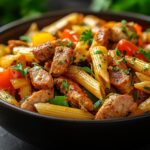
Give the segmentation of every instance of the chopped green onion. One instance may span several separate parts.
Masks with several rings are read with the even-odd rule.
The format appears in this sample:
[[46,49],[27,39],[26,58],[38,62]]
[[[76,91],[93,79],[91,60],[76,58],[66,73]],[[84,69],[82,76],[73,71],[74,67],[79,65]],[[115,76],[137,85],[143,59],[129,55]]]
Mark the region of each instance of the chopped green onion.
[[31,42],[32,41],[30,37],[26,35],[22,35],[22,37],[21,35],[19,39],[26,42]]
[[102,105],[102,101],[100,100],[98,100],[98,101],[94,103],[94,108],[92,109],[96,110]]
[[69,107],[69,105],[67,101],[65,96],[55,96],[54,98],[49,100],[49,103],[62,106],[66,106]]
[[90,68],[86,66],[84,67],[80,67],[81,69],[90,74],[92,74],[93,73],[91,69],[92,68]]
[[95,56],[97,54],[102,54],[104,53],[100,50],[95,50],[94,52]]

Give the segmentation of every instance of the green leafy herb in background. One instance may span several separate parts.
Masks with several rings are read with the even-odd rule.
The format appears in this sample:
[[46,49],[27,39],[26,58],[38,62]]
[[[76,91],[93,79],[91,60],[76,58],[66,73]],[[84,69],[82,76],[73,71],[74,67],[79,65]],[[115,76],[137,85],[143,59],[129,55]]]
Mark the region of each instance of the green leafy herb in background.
[[150,15],[150,11],[149,8],[150,4],[150,0],[123,0],[125,1],[119,0],[93,0],[93,1],[91,5],[91,9],[95,11],[106,10],[110,10],[118,12],[121,11],[129,11],[134,12],[141,13],[145,14]]
[[0,24],[4,24],[10,22],[19,18],[28,18],[38,16],[42,14],[40,13],[46,12],[48,9],[47,4],[48,0],[20,0],[16,1],[10,0],[0,0],[0,8],[1,12],[0,17]]

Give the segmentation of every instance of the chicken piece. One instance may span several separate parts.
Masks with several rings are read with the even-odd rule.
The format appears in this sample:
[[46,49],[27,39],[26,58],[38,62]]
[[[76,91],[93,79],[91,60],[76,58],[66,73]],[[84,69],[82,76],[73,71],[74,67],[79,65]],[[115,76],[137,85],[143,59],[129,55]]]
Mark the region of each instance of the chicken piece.
[[54,42],[47,42],[38,46],[33,49],[33,53],[35,57],[39,62],[43,62],[47,61],[52,58],[55,51],[55,49],[56,43]]
[[24,46],[28,47],[28,44],[25,42],[18,40],[9,40],[8,43],[8,45],[11,50],[15,47],[20,46]]
[[62,46],[58,46],[60,47],[56,47],[55,52],[55,56],[54,54],[52,65],[51,63],[51,67],[50,74],[51,72],[52,76],[57,77],[63,74],[63,73],[67,71],[68,66],[70,65],[72,61],[71,62],[71,58],[73,55],[73,49],[68,47]]
[[35,111],[34,104],[41,102],[43,102],[43,103],[48,101],[49,99],[53,98],[54,94],[54,89],[50,89],[52,90],[42,90],[35,92],[25,100],[24,101],[21,105],[21,108],[31,111]]
[[[128,74],[127,75],[128,71],[129,70],[122,70],[122,69],[116,66],[109,66],[108,68],[110,79],[111,84],[115,86],[113,87],[115,87],[122,93],[129,93],[133,88],[132,84],[131,86],[132,76]],[[127,73],[125,72],[127,71]]]
[[55,84],[58,89],[60,89],[60,92],[64,94],[67,98],[68,102],[72,105],[71,106],[75,107],[79,107],[84,110],[92,111],[93,109],[93,104],[92,102],[82,90],[76,83],[68,79],[63,77],[58,77],[60,78],[55,78],[54,81]]
[[109,66],[108,68],[110,79],[111,84],[115,86],[113,87],[116,87],[120,92],[124,94],[124,93],[128,93],[133,89],[133,85],[131,83],[132,79],[132,75],[131,77],[129,70],[126,65],[126,64],[123,60],[122,58],[117,56],[115,51],[113,50],[109,50],[108,55],[109,55],[108,59],[109,57]]
[[124,95],[112,94],[114,95],[111,95],[107,98],[102,106],[98,111],[95,117],[96,120],[106,119],[115,118],[124,117],[129,115],[129,113],[134,111],[137,107],[136,103],[134,102],[133,97],[126,94]]
[[100,45],[107,46],[110,36],[111,33],[109,28],[103,27],[101,27],[99,31],[96,33],[94,37],[95,41],[97,41]]
[[118,42],[122,39],[126,39],[131,41],[132,42],[136,44],[137,41],[136,32],[133,26],[133,24],[128,23],[122,24],[124,23],[118,23],[114,25],[111,29],[111,40],[114,42]]
[[46,71],[39,66],[36,66],[32,68],[29,70],[29,73],[31,80],[32,85],[37,89],[48,89],[53,87],[53,79],[51,75]]
[[49,72],[51,67],[52,61],[51,60],[46,62],[45,61],[44,68],[45,70]]

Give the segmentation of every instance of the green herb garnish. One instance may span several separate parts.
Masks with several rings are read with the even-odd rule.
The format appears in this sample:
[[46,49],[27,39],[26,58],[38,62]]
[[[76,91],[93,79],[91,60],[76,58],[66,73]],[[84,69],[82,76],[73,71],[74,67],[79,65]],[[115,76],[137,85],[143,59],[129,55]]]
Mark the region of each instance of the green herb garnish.
[[118,67],[113,67],[112,70],[116,72],[120,70]]
[[21,35],[19,39],[26,42],[31,42],[32,40],[30,39],[32,38],[26,35],[22,35],[22,37]]
[[92,74],[93,73],[91,69],[92,68],[90,68],[86,66],[82,67],[80,67],[81,69],[90,74]]
[[69,86],[69,84],[67,80],[63,80],[62,84],[63,88],[65,91],[66,92],[68,92]]
[[150,28],[148,28],[147,27],[146,32],[150,32]]
[[88,30],[84,31],[81,35],[80,41],[84,41],[86,43],[91,45],[93,40],[93,35],[91,30]]
[[119,48],[118,50],[116,47],[115,52],[118,57],[121,57],[121,52],[120,54]]
[[123,70],[124,73],[128,75],[130,74],[130,71],[128,70]]
[[72,55],[70,58],[71,63],[72,62],[74,61],[74,57]]
[[144,86],[145,91],[146,90],[150,90],[150,86]]
[[149,69],[149,65],[147,64],[143,66],[143,69],[144,71]]
[[150,53],[145,51],[144,49],[140,48],[139,48],[138,52],[142,53],[146,58],[150,63]]
[[98,101],[94,103],[94,108],[92,109],[96,110],[102,105],[102,101],[100,100],[98,100]]
[[67,47],[71,47],[73,43],[74,42],[70,41],[66,44]]
[[65,106],[69,107],[69,105],[67,101],[65,96],[55,96],[54,98],[49,100],[48,102],[52,104],[63,106]]
[[94,54],[102,54],[104,53],[100,50],[96,50],[95,49]]
[[22,72],[20,73],[24,76],[26,76],[27,73],[29,68],[23,68],[22,64],[20,62],[18,63],[14,66],[12,66],[12,68],[20,72]]

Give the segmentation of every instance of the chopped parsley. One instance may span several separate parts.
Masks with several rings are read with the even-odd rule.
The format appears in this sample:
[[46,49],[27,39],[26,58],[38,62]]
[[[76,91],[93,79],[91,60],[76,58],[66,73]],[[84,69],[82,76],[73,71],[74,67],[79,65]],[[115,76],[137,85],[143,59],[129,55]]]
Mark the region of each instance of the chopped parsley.
[[62,86],[66,93],[67,91],[68,93],[69,85],[69,84],[67,80],[63,80],[62,85]]
[[136,59],[136,57],[133,57],[132,60],[134,63]]
[[94,108],[92,109],[96,110],[102,105],[102,101],[100,100],[98,100],[98,101],[94,103]]
[[137,91],[133,91],[133,96],[134,100],[138,100],[139,99],[139,95]]
[[70,41],[66,44],[67,47],[71,47],[73,43],[74,42]]
[[92,68],[90,68],[86,66],[82,67],[80,67],[81,69],[90,74],[92,74],[93,73],[91,69]]
[[118,50],[116,47],[115,52],[118,57],[121,57],[121,52],[120,54],[119,48]]
[[101,64],[98,64],[99,67],[101,67]]
[[72,55],[70,58],[71,63],[72,62],[74,61],[74,57]]
[[143,66],[143,69],[144,71],[149,69],[149,65],[147,64]]
[[130,71],[128,70],[123,70],[124,73],[128,75],[130,74]]
[[148,28],[147,27],[146,32],[150,32],[150,28]]
[[20,72],[22,72],[20,73],[24,76],[26,76],[27,72],[28,72],[28,68],[23,68],[22,64],[20,62],[18,63],[14,66],[12,66],[12,68]]
[[58,105],[65,106],[69,107],[69,105],[67,101],[65,96],[55,96],[55,97],[49,100],[48,102],[52,104]]
[[146,90],[150,90],[150,86],[144,86],[145,91]]
[[93,40],[93,35],[91,30],[88,30],[84,31],[81,35],[80,41],[84,41],[86,43],[91,45]]
[[114,67],[111,69],[115,72],[119,71],[120,69],[118,67]]
[[104,53],[100,50],[95,50],[94,52],[94,56],[96,54],[102,54]]
[[26,35],[22,35],[22,37],[21,35],[19,39],[26,42],[31,42],[32,41],[30,37]]
[[142,53],[146,58],[150,63],[150,53],[145,51],[144,49],[140,48],[139,48],[138,52]]

